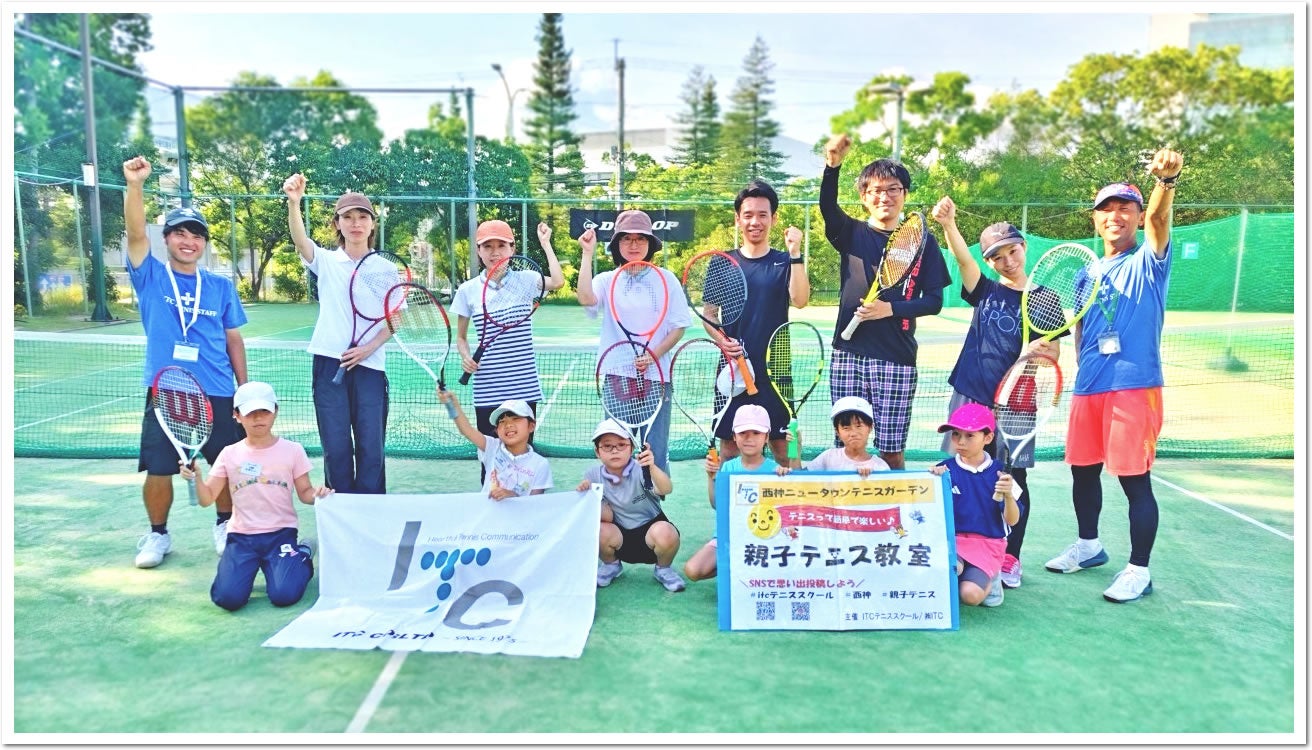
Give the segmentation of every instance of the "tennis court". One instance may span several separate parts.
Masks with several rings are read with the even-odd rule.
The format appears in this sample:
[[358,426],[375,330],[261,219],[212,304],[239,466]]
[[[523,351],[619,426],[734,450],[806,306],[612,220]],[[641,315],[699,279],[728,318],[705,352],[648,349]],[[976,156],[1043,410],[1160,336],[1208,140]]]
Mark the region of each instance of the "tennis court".
[[[1074,538],[1068,470],[1054,458],[1064,420],[1041,438],[1043,463],[1030,474],[1035,507],[1026,538],[1026,580],[998,610],[963,607],[960,632],[722,633],[716,629],[715,588],[709,581],[671,595],[650,580],[649,567],[634,566],[598,596],[597,616],[582,659],[566,660],[490,656],[264,649],[259,644],[314,603],[318,579],[297,606],[277,611],[260,594],[235,615],[211,605],[208,595],[216,561],[208,539],[213,513],[177,505],[170,521],[175,551],[160,569],[137,570],[130,561],[144,522],[134,456],[143,398],[137,325],[112,326],[90,341],[21,335],[15,342],[15,439],[21,458],[15,462],[15,731],[28,733],[104,732],[279,733],[448,733],[507,733],[521,739],[540,733],[1237,733],[1248,741],[1275,740],[1303,728],[1295,670],[1296,594],[1304,584],[1295,539],[1305,520],[1295,502],[1295,470],[1293,453],[1293,325],[1290,316],[1169,313],[1164,342],[1168,383],[1164,455],[1152,472],[1163,519],[1152,563],[1156,594],[1126,607],[1108,604],[1100,595],[1129,552],[1121,488],[1106,476],[1102,532],[1112,564],[1069,577],[1044,572],[1041,564]],[[573,485],[589,462],[587,432],[600,416],[593,385],[596,328],[575,307],[550,305],[534,317],[543,389],[540,443],[551,460],[558,488]],[[475,487],[479,470],[471,449],[451,428],[428,379],[397,352],[388,356],[394,398],[389,431],[389,489],[403,494]],[[285,400],[277,432],[317,449],[304,342],[313,324],[313,306],[252,305],[250,375],[273,382]],[[907,466],[916,468],[935,461],[949,373],[969,310],[950,309],[921,326],[921,378]],[[684,537],[678,566],[714,531],[693,430],[675,415],[675,492],[666,507]],[[806,435],[827,437],[825,382],[803,416]],[[833,308],[816,307],[793,314],[831,332]],[[1208,367],[1228,349],[1248,370]],[[303,534],[314,536],[313,513],[302,513]],[[1247,416],[1260,401],[1263,418]]]

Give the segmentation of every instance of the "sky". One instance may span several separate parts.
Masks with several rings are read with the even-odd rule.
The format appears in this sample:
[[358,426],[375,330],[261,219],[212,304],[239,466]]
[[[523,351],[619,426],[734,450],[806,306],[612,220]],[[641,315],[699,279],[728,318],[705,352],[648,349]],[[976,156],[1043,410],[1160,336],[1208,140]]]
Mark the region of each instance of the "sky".
[[[565,41],[572,54],[578,132],[613,130],[618,122],[616,52],[625,60],[625,130],[670,126],[682,106],[679,92],[696,64],[716,79],[722,111],[742,71],[742,61],[758,34],[768,46],[775,84],[773,115],[785,135],[810,144],[830,133],[830,117],[852,106],[856,92],[877,74],[910,74],[917,85],[951,69],[968,74],[981,103],[995,90],[1053,89],[1072,65],[1090,53],[1148,52],[1150,15],[1135,5],[1070,4],[1080,12],[1049,12],[1056,4],[989,4],[1009,12],[963,13],[977,6],[917,4],[937,12],[897,15],[850,11],[881,6],[866,4],[723,3],[638,5],[682,12],[594,13],[595,7],[615,11],[620,3],[568,3],[551,7],[562,12]],[[531,87],[541,14],[528,5],[497,4],[514,12],[478,13],[492,5],[393,4],[365,6],[315,3],[311,13],[272,3],[193,6],[170,3],[150,6],[154,49],[139,58],[148,76],[172,84],[186,86],[226,86],[241,70],[270,75],[283,85],[326,69],[348,86],[379,88],[474,88],[476,133],[503,138],[506,129],[507,93],[491,64],[501,64],[511,91]],[[373,94],[382,129],[388,138],[425,125],[429,106],[448,97],[437,94]],[[527,91],[514,95],[516,133],[521,135]],[[169,107],[162,107],[155,128],[167,132],[173,118]],[[205,93],[188,94],[192,104]],[[1092,12],[1107,6],[1118,12]],[[195,6],[219,12],[195,12]]]

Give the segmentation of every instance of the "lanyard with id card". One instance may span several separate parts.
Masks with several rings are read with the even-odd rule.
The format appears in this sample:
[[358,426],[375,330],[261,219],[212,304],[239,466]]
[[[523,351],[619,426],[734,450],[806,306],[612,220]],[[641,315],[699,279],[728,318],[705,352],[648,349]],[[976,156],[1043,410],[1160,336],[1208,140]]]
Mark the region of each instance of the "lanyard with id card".
[[190,322],[187,321],[183,311],[181,293],[175,276],[170,264],[165,263],[166,270],[173,289],[175,304],[178,314],[182,335],[182,339],[176,342],[173,349],[173,360],[180,362],[196,363],[199,359],[199,346],[188,341],[187,335],[189,330],[195,323],[198,317],[202,282],[202,276],[198,268],[195,276],[196,284]]
[[1106,290],[1106,295],[1111,297],[1110,309],[1104,302],[1102,293],[1099,294],[1098,305],[1107,323],[1107,329],[1098,335],[1098,349],[1101,354],[1109,356],[1120,353],[1121,349],[1118,332],[1113,327],[1114,319],[1120,296],[1116,288],[1109,283],[1102,286],[1102,290]]

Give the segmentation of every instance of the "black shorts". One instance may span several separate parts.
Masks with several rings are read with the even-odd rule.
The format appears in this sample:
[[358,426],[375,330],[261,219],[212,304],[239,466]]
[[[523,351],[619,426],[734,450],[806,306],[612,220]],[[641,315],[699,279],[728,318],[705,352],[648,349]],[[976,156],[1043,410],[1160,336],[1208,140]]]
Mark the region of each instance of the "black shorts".
[[769,415],[771,428],[769,435],[770,441],[787,438],[786,432],[790,419],[788,409],[777,393],[765,378],[757,378],[758,393],[754,395],[741,394],[733,399],[716,429],[715,436],[723,440],[733,440],[732,423],[737,410],[743,404],[757,404],[763,406]]
[[636,564],[653,564],[657,561],[654,550],[647,545],[645,538],[648,531],[656,523],[661,521],[670,522],[662,511],[655,517],[638,527],[631,529],[620,528],[622,535],[622,542],[617,554],[619,561]]
[[[176,450],[163,431],[154,413],[148,391],[141,433],[138,471],[145,471],[151,475],[177,475],[180,469],[179,458]],[[210,437],[200,450],[207,461],[212,467],[222,449],[245,438],[244,430],[233,417],[233,397],[226,397],[208,396],[214,415],[214,425]]]

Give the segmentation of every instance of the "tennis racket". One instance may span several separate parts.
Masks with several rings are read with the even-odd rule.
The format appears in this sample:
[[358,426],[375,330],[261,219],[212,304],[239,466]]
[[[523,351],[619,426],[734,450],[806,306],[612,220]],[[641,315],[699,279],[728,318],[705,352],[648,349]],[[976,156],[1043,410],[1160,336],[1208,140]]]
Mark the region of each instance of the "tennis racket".
[[788,458],[800,460],[800,410],[821,380],[825,364],[825,352],[823,338],[819,330],[809,323],[798,321],[782,324],[772,333],[766,352],[767,373],[771,385],[788,409],[790,418],[789,427]]
[[[641,451],[646,444],[646,435],[661,409],[664,399],[664,381],[659,361],[644,345],[621,341],[607,348],[598,361],[596,372],[597,393],[606,415],[626,428]],[[643,473],[644,489],[652,489],[650,470],[644,466]],[[640,371],[636,361],[643,356],[648,356],[652,362]]]
[[1101,283],[1097,256],[1090,249],[1075,243],[1063,243],[1050,249],[1041,256],[1030,273],[1021,298],[1022,328],[1022,353],[1030,340],[1032,333],[1037,333],[1045,340],[1051,340],[1065,333],[1085,315],[1096,300]]
[[718,424],[728,410],[731,399],[744,391],[746,387],[736,372],[733,364],[718,345],[707,339],[693,339],[684,343],[676,350],[671,363],[671,381],[675,386],[674,402],[680,411],[701,434],[708,444],[707,457],[719,461],[715,434]]
[[[730,341],[725,329],[739,320],[747,305],[748,293],[746,278],[737,260],[730,255],[720,251],[707,251],[693,257],[685,267],[682,283],[690,308],[712,328],[712,334],[720,346],[724,347]],[[738,372],[746,385],[746,392],[753,395],[759,392],[744,353],[737,357]]]
[[[920,212],[911,212],[890,236],[886,244],[880,264],[867,294],[861,304],[869,304],[883,297],[884,293],[902,284],[919,262],[928,237],[924,215]],[[854,316],[841,334],[841,339],[850,340],[862,320]]]
[[[514,255],[500,261],[488,269],[482,292],[482,313],[478,345],[472,356],[474,362],[480,362],[487,350],[503,335],[528,320],[538,308],[546,292],[545,285],[546,281],[538,264],[526,256]],[[466,371],[459,379],[460,384],[467,384],[472,374]]]
[[[150,392],[151,402],[155,416],[169,441],[175,448],[181,461],[187,466],[191,466],[212,432],[214,419],[213,409],[203,387],[191,372],[178,366],[166,366],[155,375]],[[191,505],[198,505],[194,479],[188,482],[189,500]]]
[[[388,292],[394,285],[411,281],[411,272],[405,261],[398,256],[388,251],[375,250],[362,257],[357,263],[349,283],[349,296],[352,309],[352,334],[349,348],[356,348],[376,326],[386,318],[385,298]],[[347,367],[340,367],[333,379],[333,384],[342,384]]]
[[[386,303],[388,324],[399,347],[433,379],[441,391],[445,391],[445,365],[451,351],[453,337],[449,317],[436,295],[429,289],[417,283],[407,282],[393,287],[387,292]],[[456,419],[455,405],[447,402],[446,406],[449,416]]]
[[610,280],[607,301],[612,317],[627,339],[632,343],[650,346],[655,335],[667,315],[669,302],[669,291],[665,276],[657,266],[645,261],[633,261],[625,264],[615,271]]
[[[1062,391],[1062,373],[1057,362],[1045,354],[1024,354],[1007,372],[996,390],[994,409],[1000,439],[997,449],[1006,471],[1010,473],[1012,466],[1012,454],[1022,452],[1025,446],[1034,440],[1037,433],[1054,415],[1059,404]],[[1000,492],[994,499],[1005,500]]]

